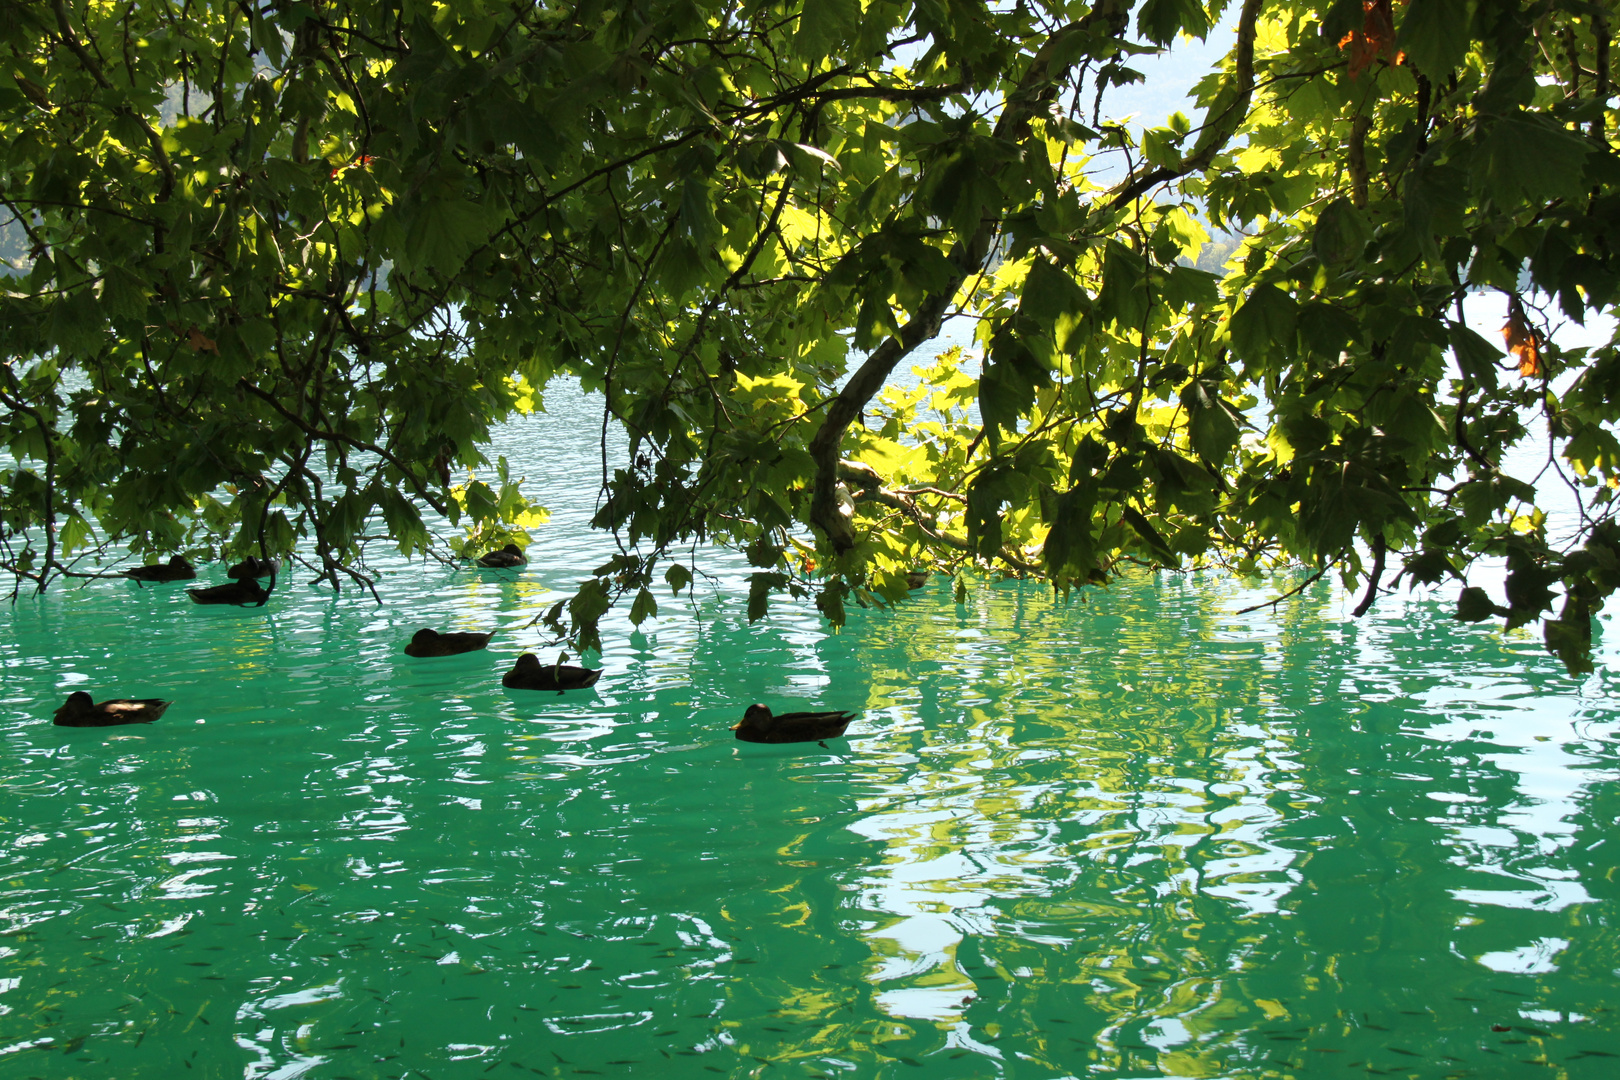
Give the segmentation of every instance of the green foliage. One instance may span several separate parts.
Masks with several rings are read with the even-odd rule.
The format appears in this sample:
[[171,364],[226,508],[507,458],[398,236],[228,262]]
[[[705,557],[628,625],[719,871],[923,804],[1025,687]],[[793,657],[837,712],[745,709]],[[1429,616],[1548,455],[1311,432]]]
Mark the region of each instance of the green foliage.
[[[695,540],[748,552],[752,618],[778,593],[810,591],[836,624],[847,604],[897,601],[911,569],[987,563],[1068,585],[1102,581],[1123,566],[1334,564],[1374,595],[1386,560],[1419,583],[1463,578],[1481,555],[1511,560],[1507,606],[1466,589],[1458,616],[1543,623],[1546,645],[1576,673],[1589,661],[1589,617],[1617,585],[1608,536],[1620,474],[1617,348],[1562,352],[1546,338],[1541,298],[1578,320],[1611,313],[1620,291],[1620,181],[1607,6],[1410,0],[1392,39],[1355,4],[1100,0],[1096,3],[733,3],[681,0],[564,4],[246,6],[201,0],[184,6],[14,3],[0,17],[0,198],[11,277],[1,300],[0,430],[16,462],[0,474],[0,563],[41,587],[107,545],[294,556],[327,581],[366,580],[365,545],[379,535],[410,555],[525,544],[545,517],[485,449],[491,425],[534,408],[553,375],[576,375],[630,435],[629,462],[611,474],[596,522],[624,545],[546,624],[594,648],[599,620],[625,597],[634,623],[656,616],[655,582],[689,590]],[[1200,115],[1145,131],[1097,125],[1132,56],[1211,29],[1225,10],[1237,18],[1235,48],[1198,86]],[[1528,481],[1504,470],[1538,412],[1583,515],[1572,536],[1551,536]],[[1494,291],[1519,299],[1510,359],[1464,324]],[[915,351],[956,315],[970,316],[984,365]]]

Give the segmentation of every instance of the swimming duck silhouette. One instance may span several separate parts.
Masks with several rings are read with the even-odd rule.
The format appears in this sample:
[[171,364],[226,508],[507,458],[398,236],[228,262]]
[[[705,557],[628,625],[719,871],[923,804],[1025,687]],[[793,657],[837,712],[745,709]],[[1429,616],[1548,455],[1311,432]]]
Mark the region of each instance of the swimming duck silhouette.
[[743,721],[732,728],[739,740],[760,743],[810,742],[842,736],[855,714],[841,711],[795,712],[775,716],[767,706],[756,703],[747,708]]
[[121,571],[123,576],[138,583],[154,583],[193,579],[197,576],[194,568],[182,555],[175,555],[165,564],[159,563]]
[[412,657],[444,657],[466,653],[486,648],[495,631],[484,633],[462,632],[440,633],[430,628],[423,628],[418,630],[404,647],[405,654]]
[[527,560],[522,551],[515,543],[508,543],[503,549],[487,553],[475,561],[477,565],[484,568],[508,568],[526,565]]
[[96,704],[88,692],[76,691],[69,695],[66,701],[54,714],[53,723],[58,726],[95,727],[151,722],[159,719],[173,702],[156,699],[112,699]]
[[272,592],[253,578],[246,578],[210,587],[193,587],[186,590],[192,600],[199,605],[265,606]]
[[595,685],[603,672],[599,669],[589,669],[564,664],[568,654],[561,653],[555,665],[543,665],[534,653],[524,653],[518,659],[515,665],[502,679],[503,686],[512,689],[543,691],[561,691],[573,689],[581,689]]
[[227,571],[227,577],[233,579],[251,579],[269,577],[273,577],[276,571],[276,565],[273,560],[261,559],[254,556],[249,556],[243,560],[231,566]]

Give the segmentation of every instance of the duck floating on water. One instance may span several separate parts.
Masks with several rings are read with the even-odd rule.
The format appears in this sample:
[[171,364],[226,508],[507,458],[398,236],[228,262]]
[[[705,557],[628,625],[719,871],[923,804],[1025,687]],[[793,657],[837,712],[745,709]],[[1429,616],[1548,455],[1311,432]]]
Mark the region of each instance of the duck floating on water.
[[158,563],[122,571],[123,576],[138,583],[156,583],[192,579],[196,577],[195,568],[182,555],[173,555],[167,564]]
[[534,653],[524,653],[518,659],[515,665],[502,679],[503,686],[512,689],[543,691],[561,691],[586,688],[596,684],[602,673],[601,669],[589,669],[564,664],[568,654],[561,653],[555,665],[543,665]]
[[276,564],[273,560],[263,559],[253,556],[249,556],[243,560],[231,566],[227,571],[227,577],[233,579],[254,579],[274,576],[276,572]]
[[196,604],[207,605],[264,606],[274,590],[276,577],[273,565],[269,575],[271,583],[268,587],[261,585],[255,577],[245,577],[216,586],[187,588],[187,593]]
[[522,551],[515,543],[508,543],[503,549],[487,553],[476,560],[477,566],[485,568],[512,568],[526,565],[527,560]]
[[747,708],[743,721],[732,728],[738,740],[760,743],[816,742],[842,736],[856,714],[841,711],[795,712],[775,716],[766,705],[756,703]]
[[196,604],[203,605],[265,606],[272,592],[254,578],[246,578],[215,586],[187,588],[187,593]]
[[69,695],[65,703],[54,712],[53,723],[58,726],[85,727],[99,727],[151,722],[159,719],[173,702],[156,699],[112,699],[96,704],[88,692],[76,691]]
[[404,654],[413,657],[444,657],[466,653],[486,648],[495,631],[485,633],[463,632],[440,633],[430,628],[423,628],[418,630],[404,647]]

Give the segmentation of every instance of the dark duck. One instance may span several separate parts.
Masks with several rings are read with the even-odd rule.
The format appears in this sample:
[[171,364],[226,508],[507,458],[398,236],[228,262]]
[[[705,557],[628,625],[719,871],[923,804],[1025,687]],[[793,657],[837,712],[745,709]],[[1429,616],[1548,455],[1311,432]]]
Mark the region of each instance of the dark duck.
[[158,563],[122,571],[123,576],[138,583],[157,583],[193,579],[197,576],[194,568],[182,555],[175,555],[166,564]]
[[856,714],[841,711],[795,712],[775,716],[767,706],[755,703],[747,708],[743,721],[732,728],[738,740],[760,743],[817,742],[825,739],[841,737]]
[[534,653],[524,653],[518,659],[515,665],[502,679],[503,686],[509,689],[544,691],[560,691],[590,687],[598,681],[602,673],[600,669],[589,669],[564,664],[568,654],[562,653],[554,665],[543,664]]
[[423,628],[418,630],[404,647],[405,655],[413,657],[444,657],[466,653],[486,648],[495,631],[485,633],[463,632],[440,633],[430,628]]
[[216,586],[187,588],[187,593],[196,604],[207,605],[265,606],[275,586],[275,571],[272,565],[270,572],[270,583],[268,587],[260,584],[256,577],[245,577]]
[[249,556],[243,560],[231,566],[227,571],[227,577],[233,579],[255,579],[275,576],[276,571],[276,564],[271,560],[263,559],[253,556]]
[[524,566],[527,561],[521,549],[515,543],[509,543],[500,550],[487,553],[476,560],[476,565],[483,568],[510,568]]
[[155,699],[111,699],[96,704],[89,693],[81,691],[71,693],[66,702],[54,713],[53,723],[58,726],[87,727],[100,727],[152,722],[160,718],[172,702]]

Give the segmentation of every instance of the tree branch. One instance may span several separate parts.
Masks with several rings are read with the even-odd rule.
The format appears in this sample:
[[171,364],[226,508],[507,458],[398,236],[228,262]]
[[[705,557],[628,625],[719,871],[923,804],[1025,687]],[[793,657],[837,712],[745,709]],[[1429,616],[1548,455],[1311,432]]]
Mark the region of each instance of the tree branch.
[[1237,29],[1237,42],[1234,78],[1238,96],[1218,114],[1205,122],[1205,136],[1198,147],[1175,168],[1159,167],[1125,182],[1110,201],[1110,208],[1118,209],[1157,185],[1207,168],[1215,156],[1227,143],[1246,117],[1254,86],[1254,47],[1257,20],[1263,0],[1244,0]]
[[[903,358],[923,342],[937,336],[946,313],[966,279],[983,268],[990,253],[1000,220],[987,212],[972,235],[954,246],[948,258],[954,268],[950,279],[936,291],[925,296],[898,335],[887,338],[857,370],[831,404],[823,422],[810,442],[809,451],[816,464],[809,519],[840,555],[854,548],[856,541],[852,523],[839,513],[836,490],[839,453],[845,432]],[[1129,7],[1121,0],[1104,0],[1087,16],[1060,29],[1046,40],[1007,99],[994,131],[994,138],[1008,139],[1036,117],[1078,57],[1066,60],[1054,71],[1054,59],[1072,38],[1089,32],[1100,23],[1119,33],[1125,24]]]

